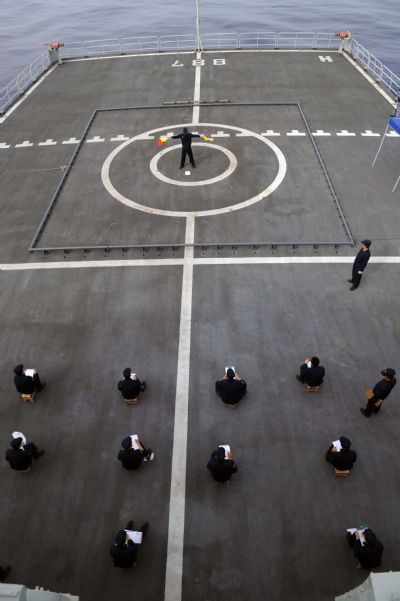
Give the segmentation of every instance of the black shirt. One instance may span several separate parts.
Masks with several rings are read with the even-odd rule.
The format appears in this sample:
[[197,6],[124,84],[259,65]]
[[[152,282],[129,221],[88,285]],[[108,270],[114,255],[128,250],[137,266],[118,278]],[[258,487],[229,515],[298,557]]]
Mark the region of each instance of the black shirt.
[[359,560],[360,564],[366,569],[373,569],[379,567],[381,564],[381,557],[384,549],[383,545],[380,541],[375,538],[374,544],[367,543],[362,546],[360,541],[356,539],[354,546],[354,553],[355,557]]
[[126,378],[118,383],[118,390],[120,390],[124,399],[132,400],[136,398],[141,390],[141,383],[139,379]]
[[229,480],[231,475],[237,472],[237,466],[233,460],[223,459],[221,460],[214,456],[217,451],[214,451],[207,465],[207,467],[211,472],[213,479],[218,482],[225,482]]
[[359,271],[363,271],[367,265],[368,262],[370,258],[370,253],[369,249],[365,251],[362,248],[358,253],[354,261],[353,265],[353,269]]
[[131,540],[129,540],[124,544],[122,548],[115,544],[111,545],[110,554],[113,558],[114,566],[124,568],[128,568],[132,567],[135,561],[137,553],[137,545]]
[[396,378],[393,377],[391,380],[385,380],[383,379],[378,382],[373,389],[374,396],[371,400],[375,402],[378,400],[382,400],[386,399],[389,394],[396,384]]
[[32,456],[28,452],[23,449],[11,449],[6,450],[6,461],[8,461],[12,469],[23,471],[29,468],[32,464]]
[[31,394],[35,391],[36,386],[35,382],[33,378],[22,373],[14,376],[14,383],[18,392],[21,394]]
[[329,460],[337,470],[348,470],[352,469],[353,465],[356,461],[357,455],[355,451],[348,449],[342,449],[338,452],[333,452],[332,450],[329,454]]
[[123,467],[129,470],[134,470],[138,468],[141,464],[143,460],[143,452],[139,449],[134,449],[126,449],[120,450],[118,454],[118,458],[122,463]]
[[224,379],[216,382],[216,393],[220,396],[224,403],[231,404],[235,404],[239,402],[246,392],[247,386],[246,382],[243,380],[228,379]]
[[191,142],[192,138],[200,138],[200,135],[196,134],[188,133],[185,134],[183,133],[176,135],[172,136],[173,139],[181,139],[183,149],[187,149],[191,147]]
[[307,385],[312,387],[319,386],[322,384],[325,373],[325,368],[320,365],[316,366],[316,367],[312,365],[310,368],[304,363],[301,367],[301,374],[304,378],[304,381]]

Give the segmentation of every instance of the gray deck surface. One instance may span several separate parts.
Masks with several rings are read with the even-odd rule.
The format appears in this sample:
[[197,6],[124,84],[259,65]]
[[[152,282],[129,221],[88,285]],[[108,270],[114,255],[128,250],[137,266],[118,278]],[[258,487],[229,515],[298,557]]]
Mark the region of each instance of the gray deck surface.
[[[386,366],[399,369],[400,322],[397,313],[399,265],[370,263],[358,292],[348,292],[351,264],[252,264],[252,256],[353,256],[358,248],[351,247],[309,136],[287,136],[287,131],[306,131],[295,103],[299,103],[313,133],[320,129],[332,135],[314,138],[356,241],[371,237],[373,255],[397,255],[400,249],[398,229],[399,196],[390,192],[398,175],[398,138],[388,138],[374,170],[370,166],[381,138],[360,134],[368,131],[384,133],[390,105],[348,61],[334,52],[203,53],[201,100],[267,104],[263,106],[201,106],[199,125],[191,129],[216,136],[213,142],[234,152],[239,164],[232,176],[214,184],[189,188],[163,183],[151,174],[148,163],[158,151],[156,136],[176,130],[172,125],[192,122],[192,107],[107,111],[98,113],[87,136],[104,138],[104,142],[83,143],[38,246],[184,244],[186,217],[155,215],[130,208],[108,195],[99,176],[106,157],[123,141],[110,141],[111,137],[137,135],[157,128],[155,139],[135,141],[118,154],[110,170],[110,179],[125,196],[154,208],[181,211],[217,209],[246,200],[270,184],[279,166],[272,150],[255,137],[236,136],[235,126],[261,134],[271,130],[281,135],[267,138],[281,149],[287,161],[287,177],[269,197],[242,210],[196,218],[194,240],[199,243],[232,242],[233,248],[196,250],[196,257],[247,258],[247,264],[194,265],[193,282],[187,467],[182,601],[274,600],[329,601],[365,580],[367,572],[359,571],[344,538],[345,529],[367,521],[386,546],[380,571],[400,570],[398,423],[400,416],[397,388],[386,402],[380,415],[367,420],[359,414],[365,388],[373,386]],[[151,265],[151,258],[182,258],[183,250],[28,253],[28,248],[76,144],[61,144],[71,138],[79,139],[94,109],[157,105],[174,100],[192,101],[195,75],[191,54],[69,62],[57,68],[0,126],[0,166],[0,264],[146,258],[150,265],[1,271],[2,378],[1,445],[5,453],[12,430],[20,430],[47,452],[29,476],[20,476],[3,461],[0,531],[3,544],[0,564],[12,564],[11,581],[80,595],[81,601],[114,601],[134,596],[144,601],[163,601],[164,595],[183,266]],[[130,519],[150,522],[150,532],[139,553],[136,570],[116,570],[108,554],[114,535]],[[188,176],[178,171],[179,149],[166,153],[158,169],[168,177],[191,181],[215,177],[227,167],[228,159],[210,145],[194,148],[198,168]],[[135,431],[156,452],[156,459],[133,474],[122,469],[116,458],[122,438]],[[337,480],[323,457],[330,441],[347,435],[360,456],[349,480]],[[248,395],[235,410],[226,409],[214,393],[214,383],[231,363],[248,382]],[[12,369],[17,362],[36,367],[48,385],[33,404],[22,404],[12,384]],[[214,483],[205,468],[210,452],[220,443],[230,443],[240,471],[227,486]],[[319,395],[307,395],[294,377],[305,355],[318,354],[328,373]],[[115,388],[127,364],[149,383],[137,406],[125,406]],[[341,247],[234,248],[235,242],[341,242]],[[212,65],[213,58],[225,58],[226,65]],[[319,55],[332,57],[333,63],[319,61]],[[356,136],[336,136],[345,129]],[[50,138],[58,144],[38,146]],[[170,67],[178,58],[185,66]],[[34,146],[15,147],[27,140]]]

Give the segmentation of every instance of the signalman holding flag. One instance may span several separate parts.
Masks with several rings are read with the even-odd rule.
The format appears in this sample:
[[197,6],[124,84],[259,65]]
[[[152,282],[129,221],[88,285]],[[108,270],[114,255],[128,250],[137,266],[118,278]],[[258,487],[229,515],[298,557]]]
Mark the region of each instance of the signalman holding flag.
[[182,145],[181,163],[179,168],[181,169],[185,166],[186,155],[188,155],[190,161],[193,168],[196,167],[191,146],[191,142],[192,138],[198,138],[202,137],[198,134],[189,133],[187,128],[185,126],[182,133],[177,135],[172,136],[173,139],[181,139]]

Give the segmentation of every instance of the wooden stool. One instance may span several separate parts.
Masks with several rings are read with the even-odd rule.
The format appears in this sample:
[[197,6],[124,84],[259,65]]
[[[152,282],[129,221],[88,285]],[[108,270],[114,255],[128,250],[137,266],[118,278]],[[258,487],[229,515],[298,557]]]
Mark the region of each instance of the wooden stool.
[[22,393],[21,396],[22,400],[26,402],[33,402],[34,400],[36,390],[34,392],[30,394],[26,394]]
[[348,477],[350,474],[350,470],[339,470],[335,468],[335,477]]
[[25,470],[18,472],[21,474],[29,474],[31,471],[31,467],[30,467]]
[[127,405],[136,404],[138,403],[138,397],[134,399],[124,399]]
[[228,403],[224,403],[224,404],[226,407],[235,408],[237,407],[238,403],[232,404]]
[[319,391],[320,387],[321,386],[316,386],[312,387],[306,384],[305,385],[305,390],[308,394],[308,392],[313,392],[317,393]]

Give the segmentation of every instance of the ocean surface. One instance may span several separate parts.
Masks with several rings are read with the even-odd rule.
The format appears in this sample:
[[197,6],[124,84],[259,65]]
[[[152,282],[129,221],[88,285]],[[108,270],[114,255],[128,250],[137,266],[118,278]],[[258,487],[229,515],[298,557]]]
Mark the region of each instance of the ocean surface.
[[[148,2],[141,0],[0,0],[1,13],[0,28],[0,87],[6,84],[21,70],[44,50],[43,44],[50,41],[61,41],[66,42],[132,36],[194,33],[195,29],[195,0],[155,0]],[[331,32],[346,30],[358,32],[357,39],[397,74],[400,74],[400,52],[399,27],[396,20],[399,14],[399,0],[325,0],[317,2],[310,0],[200,0],[201,31],[205,33],[226,32],[286,31]]]

